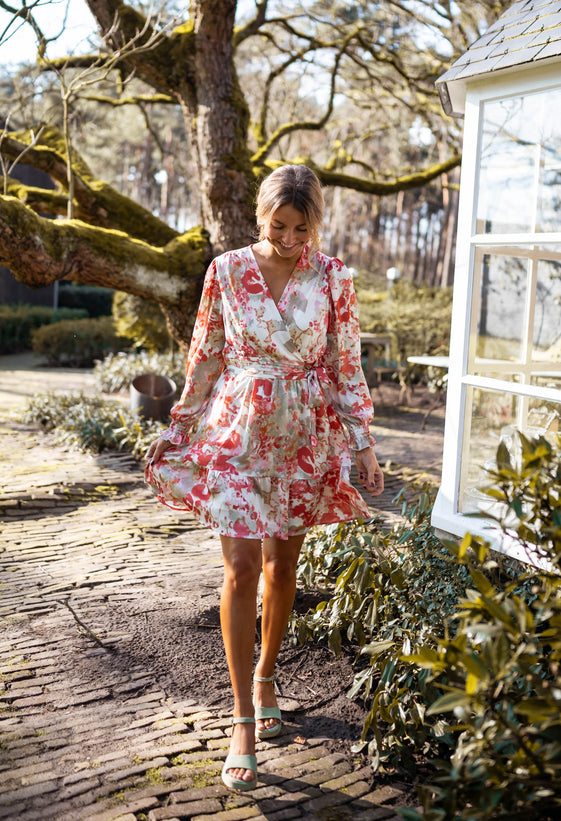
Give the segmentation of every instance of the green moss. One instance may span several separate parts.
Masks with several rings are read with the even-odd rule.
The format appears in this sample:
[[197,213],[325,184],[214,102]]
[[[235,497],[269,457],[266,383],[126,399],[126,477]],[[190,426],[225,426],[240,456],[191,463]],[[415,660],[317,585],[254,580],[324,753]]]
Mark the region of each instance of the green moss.
[[210,759],[204,762],[194,762],[185,764],[182,768],[183,772],[187,772],[193,783],[193,788],[203,788],[212,785],[217,777],[222,771],[222,762]]
[[147,786],[150,785],[155,785],[163,783],[164,779],[161,770],[157,766],[146,771],[144,780]]

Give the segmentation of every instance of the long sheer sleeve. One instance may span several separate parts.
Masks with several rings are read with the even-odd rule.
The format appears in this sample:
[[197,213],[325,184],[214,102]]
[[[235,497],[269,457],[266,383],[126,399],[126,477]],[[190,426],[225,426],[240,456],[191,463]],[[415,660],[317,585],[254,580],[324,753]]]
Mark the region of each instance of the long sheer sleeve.
[[204,411],[212,390],[223,369],[224,327],[222,312],[222,301],[215,261],[207,271],[199,308],[187,359],[185,386],[180,399],[171,411],[172,422],[169,428],[162,433],[162,438],[177,445],[181,445],[189,441],[189,430]]
[[321,363],[325,368],[333,387],[331,399],[335,410],[348,431],[350,447],[355,450],[361,450],[374,442],[368,430],[374,414],[370,393],[361,365],[361,351],[357,301],[351,274],[339,260],[332,259],[328,270],[331,298],[332,303],[327,338],[327,347]]

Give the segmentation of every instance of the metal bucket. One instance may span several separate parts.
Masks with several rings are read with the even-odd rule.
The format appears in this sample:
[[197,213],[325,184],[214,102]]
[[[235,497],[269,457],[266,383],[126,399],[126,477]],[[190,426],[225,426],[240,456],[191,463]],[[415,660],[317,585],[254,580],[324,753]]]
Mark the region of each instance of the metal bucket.
[[152,373],[147,373],[135,377],[130,384],[130,409],[148,419],[160,421],[166,420],[174,403],[176,387],[174,381],[165,376]]

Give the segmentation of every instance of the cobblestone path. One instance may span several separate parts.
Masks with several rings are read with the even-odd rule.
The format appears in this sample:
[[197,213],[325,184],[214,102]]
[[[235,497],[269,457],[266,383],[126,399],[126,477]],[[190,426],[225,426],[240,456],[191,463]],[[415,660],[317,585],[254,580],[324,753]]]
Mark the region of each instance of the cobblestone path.
[[157,506],[144,486],[140,470],[126,457],[77,455],[46,444],[36,431],[3,418],[0,422],[2,465],[0,489],[0,819],[27,821],[159,821],[163,819],[223,820],[254,819],[397,820],[395,810],[408,790],[405,784],[377,785],[364,761],[334,750],[328,738],[301,738],[289,723],[279,740],[258,743],[259,788],[250,795],[235,795],[223,787],[219,774],[228,745],[229,723],[227,715],[198,700],[178,700],[171,688],[162,687],[150,667],[127,654],[130,638],[115,619],[114,629],[107,630],[106,612],[126,606],[144,619],[151,593],[163,591],[170,600],[183,585],[184,595],[198,607],[211,595],[215,598],[221,581],[219,541],[191,519]]

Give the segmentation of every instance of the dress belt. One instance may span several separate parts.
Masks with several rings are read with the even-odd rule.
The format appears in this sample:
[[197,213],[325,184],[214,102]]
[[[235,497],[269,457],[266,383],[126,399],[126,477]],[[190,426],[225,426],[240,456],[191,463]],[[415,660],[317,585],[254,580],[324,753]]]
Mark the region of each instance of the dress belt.
[[303,380],[307,381],[307,402],[302,409],[303,414],[302,421],[308,430],[311,447],[315,447],[317,443],[317,430],[316,425],[317,409],[325,404],[325,397],[321,381],[329,381],[325,368],[315,363],[309,365],[305,363],[290,365],[278,365],[274,363],[255,362],[250,360],[225,361],[225,369],[231,372],[249,374],[258,378],[269,379]]

